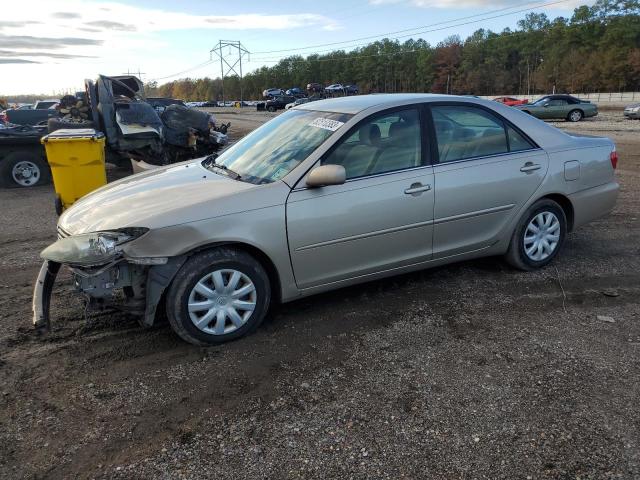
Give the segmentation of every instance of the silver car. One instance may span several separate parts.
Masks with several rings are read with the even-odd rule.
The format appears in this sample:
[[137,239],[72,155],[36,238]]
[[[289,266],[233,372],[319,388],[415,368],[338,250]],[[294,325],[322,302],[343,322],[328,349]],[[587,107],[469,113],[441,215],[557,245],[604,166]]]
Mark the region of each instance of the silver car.
[[634,103],[636,104],[631,104],[625,107],[623,113],[625,117],[625,118],[634,119],[640,119],[640,103]]
[[354,96],[299,105],[262,126],[219,155],[162,168],[113,182],[80,200],[58,219],[58,240],[42,252],[44,263],[34,291],[34,323],[37,328],[48,329],[50,296],[58,269],[64,264],[72,271],[76,290],[96,302],[119,305],[140,315],[141,325],[152,326],[160,310],[165,310],[173,329],[183,339],[197,345],[213,344],[241,337],[257,328],[273,302],[283,302],[357,283],[477,257],[502,255],[514,267],[527,271],[545,266],[558,254],[568,232],[613,210],[619,189],[614,173],[618,156],[610,139],[573,136],[517,110],[494,102],[474,98],[418,94]]

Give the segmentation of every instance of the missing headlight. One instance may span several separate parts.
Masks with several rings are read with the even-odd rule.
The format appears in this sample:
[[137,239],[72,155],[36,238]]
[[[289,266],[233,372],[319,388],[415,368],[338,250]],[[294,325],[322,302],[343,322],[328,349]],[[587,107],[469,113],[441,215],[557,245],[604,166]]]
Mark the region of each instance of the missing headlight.
[[137,238],[148,231],[148,229],[138,228],[128,228],[121,230],[84,234],[67,237],[59,240],[42,251],[41,257],[45,259],[68,265],[90,266],[103,265],[111,262],[121,255],[121,245]]

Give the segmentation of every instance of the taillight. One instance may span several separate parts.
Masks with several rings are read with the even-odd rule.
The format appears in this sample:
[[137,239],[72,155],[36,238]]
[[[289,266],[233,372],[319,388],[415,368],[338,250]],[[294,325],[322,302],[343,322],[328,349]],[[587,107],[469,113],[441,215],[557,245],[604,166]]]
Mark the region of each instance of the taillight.
[[615,146],[613,150],[610,154],[610,159],[613,169],[617,169],[618,157],[619,159],[618,154],[615,148]]

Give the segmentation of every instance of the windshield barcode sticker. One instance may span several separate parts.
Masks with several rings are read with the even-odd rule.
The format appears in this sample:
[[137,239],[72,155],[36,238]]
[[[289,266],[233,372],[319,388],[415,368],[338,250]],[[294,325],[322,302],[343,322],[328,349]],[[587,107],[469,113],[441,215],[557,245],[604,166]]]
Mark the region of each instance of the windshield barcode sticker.
[[342,122],[325,118],[316,118],[308,125],[326,130],[335,131],[345,124]]

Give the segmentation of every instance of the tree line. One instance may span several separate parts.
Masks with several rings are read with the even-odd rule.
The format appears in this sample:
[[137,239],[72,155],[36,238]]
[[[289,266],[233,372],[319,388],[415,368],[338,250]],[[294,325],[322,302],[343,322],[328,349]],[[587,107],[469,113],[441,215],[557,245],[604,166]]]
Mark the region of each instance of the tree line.
[[[592,6],[581,6],[575,9],[571,18],[559,17],[550,20],[545,13],[529,13],[519,21],[515,30],[506,29],[499,33],[481,28],[464,40],[455,34],[434,46],[422,39],[401,41],[384,39],[350,51],[338,50],[325,54],[295,55],[282,59],[272,66],[264,66],[244,76],[242,84],[237,76],[226,77],[224,81],[224,98],[240,99],[241,89],[244,99],[259,99],[264,89],[272,87],[305,87],[307,83],[356,83],[362,93],[391,92],[425,92],[482,95],[509,94],[531,94],[555,92],[640,91],[640,0],[599,0]],[[186,78],[163,84],[149,83],[146,90],[150,94],[192,100],[222,100],[223,86],[220,78]]]

